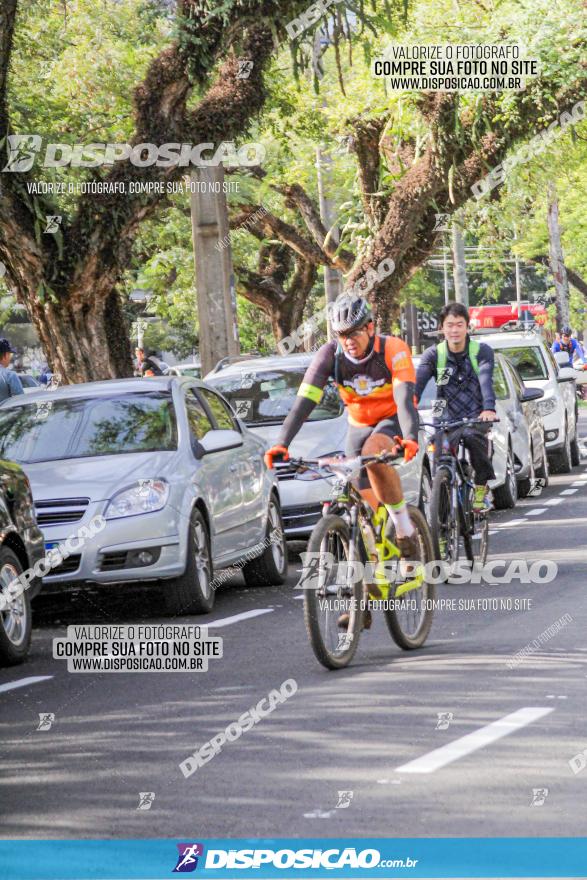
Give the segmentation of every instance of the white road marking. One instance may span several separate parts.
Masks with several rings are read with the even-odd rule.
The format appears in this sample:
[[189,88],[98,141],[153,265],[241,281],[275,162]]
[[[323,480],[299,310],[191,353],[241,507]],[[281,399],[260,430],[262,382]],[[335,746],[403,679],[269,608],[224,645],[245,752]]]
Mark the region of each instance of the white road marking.
[[210,628],[216,628],[231,625],[240,621],[257,617],[273,611],[273,608],[264,608],[260,609],[256,609],[238,614],[225,618],[205,623],[203,621],[201,625]]
[[567,489],[560,492],[559,494],[562,496],[567,496],[575,494],[579,490],[576,488],[572,489],[571,487],[571,489]]
[[560,498],[554,498],[544,502],[544,504],[550,506],[554,506],[558,505],[562,503],[562,499]]
[[587,485],[587,480],[579,480],[571,482],[571,486],[581,487]]
[[507,528],[523,524],[527,524],[526,523],[525,519],[516,519],[509,522],[503,524],[502,528]]
[[0,685],[0,692],[4,692],[23,687],[54,678],[51,674],[50,676],[34,676],[10,682]]
[[454,741],[425,755],[397,768],[397,772],[420,773],[431,773],[496,741],[520,729],[554,711],[551,707],[525,707]]
[[546,508],[539,508],[527,512],[525,516],[537,516],[547,512]]
[[294,600],[303,600],[304,596],[302,595],[296,595],[298,596],[294,596]]
[[488,531],[488,535],[491,536],[499,533],[500,530],[497,528],[495,529],[491,529]]

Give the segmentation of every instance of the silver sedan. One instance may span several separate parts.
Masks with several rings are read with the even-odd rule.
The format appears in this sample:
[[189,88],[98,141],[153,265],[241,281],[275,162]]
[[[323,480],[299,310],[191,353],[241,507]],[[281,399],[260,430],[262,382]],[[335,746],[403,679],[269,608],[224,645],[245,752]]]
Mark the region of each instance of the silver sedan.
[[215,591],[214,569],[238,566],[249,585],[281,584],[285,577],[287,561],[276,480],[263,464],[264,443],[238,421],[224,399],[197,379],[158,377],[79,384],[10,399],[0,408],[0,457],[20,462],[31,483],[39,524],[44,533],[47,550],[53,550],[90,523],[101,525],[44,578],[44,588],[68,582],[120,583],[162,581],[169,610],[174,613],[207,613],[213,608]]

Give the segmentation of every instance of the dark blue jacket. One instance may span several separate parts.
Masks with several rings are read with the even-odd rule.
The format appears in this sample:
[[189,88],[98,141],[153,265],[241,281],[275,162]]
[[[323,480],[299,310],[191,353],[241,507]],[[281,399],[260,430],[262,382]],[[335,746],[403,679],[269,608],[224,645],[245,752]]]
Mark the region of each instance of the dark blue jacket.
[[[494,352],[488,344],[481,343],[478,357],[479,375],[476,374],[468,355],[469,337],[467,337],[466,356],[459,362],[449,348],[447,363],[447,375],[444,383],[437,387],[436,398],[448,401],[442,416],[443,420],[457,421],[463,418],[477,418],[483,410],[495,411],[495,394],[493,386]],[[417,372],[416,389],[416,398],[420,398],[430,378],[436,379],[437,371],[437,349],[435,344],[423,353]]]

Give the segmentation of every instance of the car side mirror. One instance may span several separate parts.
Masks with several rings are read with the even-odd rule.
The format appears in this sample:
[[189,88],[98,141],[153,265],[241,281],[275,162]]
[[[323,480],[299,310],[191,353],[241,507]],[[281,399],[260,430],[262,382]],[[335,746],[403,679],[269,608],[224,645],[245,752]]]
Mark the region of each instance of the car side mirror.
[[525,388],[520,398],[520,402],[528,402],[542,398],[544,396],[544,392],[542,389],[534,388]]
[[208,431],[204,437],[199,440],[199,444],[203,450],[202,455],[233,449],[243,445],[243,438],[241,434],[234,430],[219,429]]
[[557,380],[560,384],[560,382],[574,381],[576,377],[574,369],[571,367],[567,366],[559,369]]

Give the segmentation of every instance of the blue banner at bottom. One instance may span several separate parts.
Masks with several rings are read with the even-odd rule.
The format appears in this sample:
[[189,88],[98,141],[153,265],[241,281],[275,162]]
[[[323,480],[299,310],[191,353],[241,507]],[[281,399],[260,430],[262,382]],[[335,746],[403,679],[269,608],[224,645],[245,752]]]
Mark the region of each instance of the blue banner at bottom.
[[182,874],[205,880],[235,880],[239,878],[332,878],[433,878],[587,878],[587,838],[564,838],[338,839],[196,839],[190,840],[102,840],[0,841],[0,876],[5,880],[165,880]]

